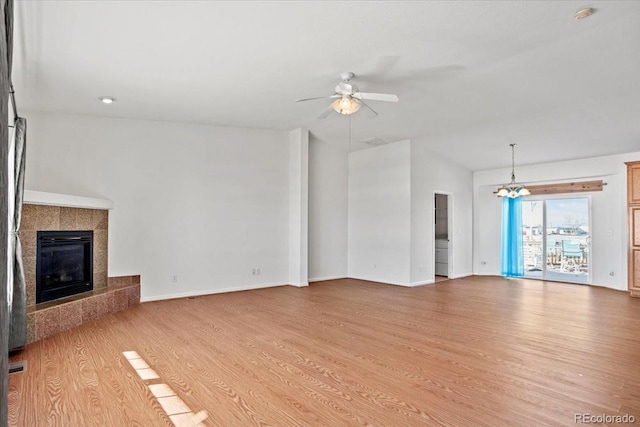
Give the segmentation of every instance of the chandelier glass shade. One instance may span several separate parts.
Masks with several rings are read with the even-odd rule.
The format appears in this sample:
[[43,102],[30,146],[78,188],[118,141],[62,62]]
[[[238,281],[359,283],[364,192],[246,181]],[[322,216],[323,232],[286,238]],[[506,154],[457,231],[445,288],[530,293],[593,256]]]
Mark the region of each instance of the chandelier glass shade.
[[516,183],[515,174],[515,148],[516,144],[510,144],[512,152],[512,167],[511,180],[509,184],[505,185],[498,189],[497,194],[498,197],[502,197],[515,198],[522,196],[527,196],[531,194],[530,192],[524,185]]
[[352,114],[356,112],[361,108],[361,104],[355,99],[348,96],[343,96],[332,103],[332,108],[337,112],[344,115],[348,115]]

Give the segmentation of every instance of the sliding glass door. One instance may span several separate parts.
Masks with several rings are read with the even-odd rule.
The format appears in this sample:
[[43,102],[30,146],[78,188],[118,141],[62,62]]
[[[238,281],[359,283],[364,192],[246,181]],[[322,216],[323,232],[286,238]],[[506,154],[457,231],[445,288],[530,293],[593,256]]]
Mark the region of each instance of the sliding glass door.
[[525,276],[542,278],[545,271],[545,262],[543,238],[545,234],[544,219],[544,201],[540,200],[522,200],[523,249],[524,267]]
[[523,245],[523,252],[525,268],[525,277],[538,278],[577,283],[590,283],[590,239],[589,198],[583,197],[576,198],[554,198],[522,201]]

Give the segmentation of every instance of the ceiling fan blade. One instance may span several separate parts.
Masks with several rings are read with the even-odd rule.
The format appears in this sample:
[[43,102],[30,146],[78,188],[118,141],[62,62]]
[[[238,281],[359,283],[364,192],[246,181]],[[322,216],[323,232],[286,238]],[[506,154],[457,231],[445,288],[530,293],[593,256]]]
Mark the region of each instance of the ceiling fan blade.
[[398,96],[393,94],[368,93],[359,92],[353,94],[352,97],[362,100],[372,100],[377,101],[394,102],[398,102],[399,100]]
[[339,98],[340,96],[341,95],[335,94],[331,96],[314,97],[310,98],[299,99],[294,102],[300,102],[313,100],[324,99]]
[[359,100],[360,104],[367,108],[367,115],[372,118],[374,118],[378,117],[378,113],[374,110],[366,103],[362,100]]
[[324,119],[328,117],[332,112],[334,112],[333,108],[333,104],[331,104],[316,118],[320,119]]

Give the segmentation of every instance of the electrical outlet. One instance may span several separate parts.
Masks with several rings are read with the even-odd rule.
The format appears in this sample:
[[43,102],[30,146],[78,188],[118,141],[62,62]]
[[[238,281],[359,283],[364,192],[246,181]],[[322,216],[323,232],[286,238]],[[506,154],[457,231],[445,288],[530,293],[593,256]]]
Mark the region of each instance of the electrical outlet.
[[252,275],[256,275],[256,269],[254,269],[256,268],[252,269]]
[[178,277],[177,275],[173,275],[172,278],[172,283],[177,283],[178,281]]
[[610,273],[610,276],[614,276],[615,275],[614,271],[610,271],[609,275]]

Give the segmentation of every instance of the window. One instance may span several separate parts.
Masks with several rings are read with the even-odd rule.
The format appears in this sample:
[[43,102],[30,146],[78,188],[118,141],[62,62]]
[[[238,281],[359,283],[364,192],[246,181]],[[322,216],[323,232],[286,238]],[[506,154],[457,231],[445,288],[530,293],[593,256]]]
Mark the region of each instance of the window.
[[591,244],[590,223],[590,199],[586,197],[577,198],[541,198],[537,200],[522,200],[522,214],[523,252],[525,272],[525,277],[536,278],[577,283],[590,283],[590,248]]

